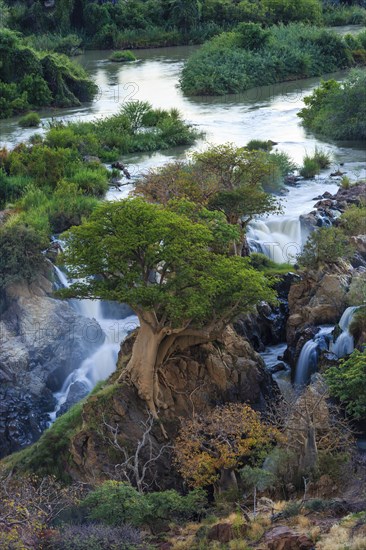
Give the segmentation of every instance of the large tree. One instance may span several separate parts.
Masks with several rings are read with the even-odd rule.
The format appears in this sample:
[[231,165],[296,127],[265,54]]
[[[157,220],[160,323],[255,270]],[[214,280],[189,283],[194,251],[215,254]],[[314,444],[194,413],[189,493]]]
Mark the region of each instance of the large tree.
[[273,301],[274,293],[267,279],[250,267],[246,259],[216,252],[216,241],[218,220],[216,224],[192,221],[188,216],[158,205],[147,203],[140,199],[128,199],[123,201],[103,204],[81,226],[72,228],[66,235],[67,246],[64,259],[70,270],[70,276],[79,279],[64,295],[115,300],[129,304],[137,314],[140,324],[130,361],[121,375],[121,379],[128,380],[137,388],[139,396],[146,401],[153,415],[157,419],[157,409],[165,407],[159,392],[158,371],[166,357],[174,351],[212,340],[237,314],[251,311],[260,300]]

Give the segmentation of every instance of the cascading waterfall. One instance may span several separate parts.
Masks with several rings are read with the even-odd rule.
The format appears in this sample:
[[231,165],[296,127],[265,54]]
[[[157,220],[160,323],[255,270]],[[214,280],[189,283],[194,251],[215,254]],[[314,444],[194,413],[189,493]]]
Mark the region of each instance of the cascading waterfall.
[[331,334],[333,330],[333,326],[327,326],[325,327],[320,327],[320,329],[313,339],[306,342],[301,351],[296,367],[295,378],[294,383],[296,387],[301,387],[309,383],[312,374],[314,374],[317,370],[319,356],[320,352],[328,350]]
[[264,254],[277,263],[295,263],[297,254],[301,251],[303,240],[301,224],[299,217],[286,217],[280,219],[258,220],[251,222],[248,227],[247,234],[248,243],[251,249]]
[[335,342],[331,342],[330,351],[340,358],[353,352],[354,348],[354,340],[353,336],[349,333],[349,328],[355,313],[358,308],[357,306],[353,306],[346,309],[341,318],[339,322],[339,327],[341,328],[342,332],[338,337]]
[[317,371],[319,355],[321,351],[329,351],[334,354],[337,358],[341,358],[353,352],[354,348],[354,340],[349,331],[349,327],[352,321],[355,312],[358,308],[357,305],[346,309],[341,318],[338,324],[342,331],[334,343],[332,337],[332,333],[335,327],[320,327],[320,331],[316,334],[314,338],[306,343],[302,349],[296,367],[294,385],[300,387],[305,385],[310,382],[311,375]]
[[[54,411],[49,414],[51,421],[55,420],[57,415],[64,407],[66,402],[72,404],[88,394],[95,386],[99,382],[109,377],[115,370],[121,342],[125,339],[128,334],[138,326],[138,318],[134,315],[130,315],[123,319],[112,319],[104,318],[102,310],[102,302],[99,300],[90,300],[84,299],[70,301],[79,314],[87,318],[94,318],[99,324],[105,335],[105,339],[102,345],[91,356],[84,359],[79,368],[75,370],[66,378],[61,389],[54,394],[57,404]],[[69,287],[70,283],[63,271],[55,266],[55,272],[61,286],[65,287]]]

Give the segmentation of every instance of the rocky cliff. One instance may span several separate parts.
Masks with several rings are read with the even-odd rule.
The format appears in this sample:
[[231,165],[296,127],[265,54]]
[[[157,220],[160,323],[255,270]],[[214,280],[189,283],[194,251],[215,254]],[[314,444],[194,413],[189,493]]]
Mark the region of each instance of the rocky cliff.
[[[53,392],[59,389],[67,375],[78,366],[84,358],[100,345],[104,336],[96,322],[79,316],[68,303],[52,298],[52,284],[47,277],[41,276],[37,281],[31,284],[14,285],[8,288],[4,298],[0,323],[0,457],[17,450],[37,440],[48,424],[49,420],[48,412],[53,410],[55,406]],[[97,339],[90,340],[91,333],[99,335]]]

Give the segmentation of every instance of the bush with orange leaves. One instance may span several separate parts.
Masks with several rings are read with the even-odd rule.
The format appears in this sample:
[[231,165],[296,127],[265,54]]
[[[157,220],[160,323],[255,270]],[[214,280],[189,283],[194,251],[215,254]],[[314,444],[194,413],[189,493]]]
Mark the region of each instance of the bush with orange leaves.
[[272,447],[284,438],[279,430],[261,421],[260,414],[246,404],[230,404],[213,409],[207,416],[197,416],[183,423],[175,443],[175,462],[180,473],[190,486],[199,487],[215,484],[218,480],[223,470],[235,470],[248,463],[254,464],[264,457]]

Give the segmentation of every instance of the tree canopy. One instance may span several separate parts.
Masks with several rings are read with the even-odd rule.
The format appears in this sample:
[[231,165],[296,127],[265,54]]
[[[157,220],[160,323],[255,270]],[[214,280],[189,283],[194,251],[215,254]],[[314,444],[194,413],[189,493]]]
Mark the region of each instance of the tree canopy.
[[201,487],[217,482],[222,470],[239,468],[250,460],[254,463],[280,439],[280,432],[275,428],[260,421],[260,414],[252,409],[247,405],[231,403],[222,407],[217,407],[207,416],[200,416],[184,422],[175,444],[175,457],[180,472],[192,487]]

